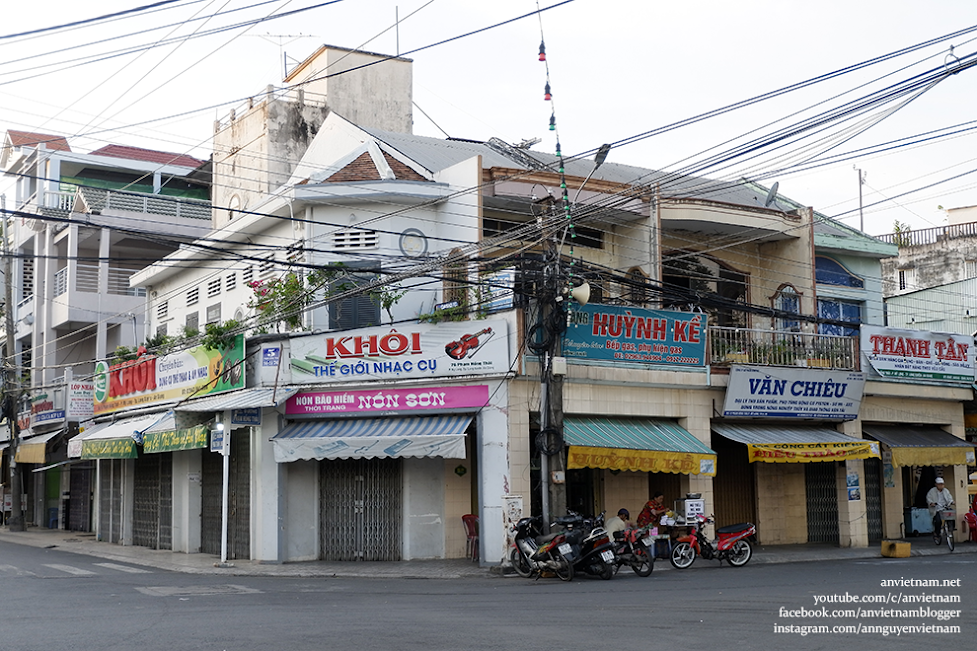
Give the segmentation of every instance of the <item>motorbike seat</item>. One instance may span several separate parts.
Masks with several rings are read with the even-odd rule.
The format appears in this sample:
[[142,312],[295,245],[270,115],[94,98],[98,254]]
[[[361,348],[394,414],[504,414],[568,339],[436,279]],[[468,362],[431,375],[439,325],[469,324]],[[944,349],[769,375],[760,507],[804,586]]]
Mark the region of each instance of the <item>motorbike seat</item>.
[[625,532],[623,531],[615,531],[613,534],[614,539],[617,541],[621,541],[625,539]]
[[741,523],[718,528],[716,531],[717,534],[730,534],[739,533],[747,530],[753,527],[754,525],[750,523]]
[[535,539],[538,544],[542,544],[548,542],[552,540],[563,532],[557,532],[553,533],[547,535],[539,536]]

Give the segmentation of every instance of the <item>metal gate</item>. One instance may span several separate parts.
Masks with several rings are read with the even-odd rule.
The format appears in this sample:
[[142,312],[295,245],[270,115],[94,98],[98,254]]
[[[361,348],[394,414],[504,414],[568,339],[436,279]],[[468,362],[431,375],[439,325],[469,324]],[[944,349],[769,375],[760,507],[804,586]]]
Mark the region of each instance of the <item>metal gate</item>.
[[868,533],[868,543],[880,542],[883,537],[882,514],[882,465],[880,459],[870,458],[864,460],[864,470],[865,484],[863,492],[866,502]]
[[99,540],[111,543],[118,544],[121,540],[122,500],[122,479],[123,461],[118,459],[98,461],[99,475],[99,520],[97,530]]
[[805,468],[805,484],[806,490],[808,542],[840,544],[836,465],[832,462],[813,462],[803,464]]
[[148,547],[152,549],[172,549],[172,452],[142,455],[135,460],[134,489],[133,545]]
[[69,485],[69,500],[68,530],[86,532],[91,531],[91,516],[93,479],[92,462],[74,465],[70,470]]
[[391,561],[402,560],[402,465],[400,459],[349,459],[320,461],[320,559],[334,561]]
[[[715,501],[715,510],[717,527],[746,522],[757,523],[755,465],[750,463],[747,446],[715,434],[712,439],[712,448],[717,454],[717,473],[713,480],[713,494]],[[763,531],[758,530],[758,539],[762,541]]]
[[[229,463],[228,528],[227,559],[250,559],[250,478],[251,456],[250,438],[248,430],[236,430],[231,433],[231,452]],[[221,455],[205,449],[203,453],[202,466],[201,552],[219,556],[221,549],[223,460]]]

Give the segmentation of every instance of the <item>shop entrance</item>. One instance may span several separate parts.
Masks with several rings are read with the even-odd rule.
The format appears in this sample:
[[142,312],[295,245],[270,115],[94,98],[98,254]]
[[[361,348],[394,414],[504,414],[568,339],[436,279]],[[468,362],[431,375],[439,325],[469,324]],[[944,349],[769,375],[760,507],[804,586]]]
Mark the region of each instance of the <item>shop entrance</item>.
[[85,462],[71,466],[69,478],[70,509],[66,510],[68,514],[67,528],[72,531],[86,532],[91,531],[91,512],[93,488],[93,475],[92,462]]
[[828,462],[803,463],[805,470],[805,478],[808,542],[839,544],[840,539],[836,464]]
[[[745,444],[734,441],[722,436],[712,436],[712,447],[716,452],[719,461],[716,475],[713,480],[713,493],[717,526],[726,526],[746,522],[757,523],[756,474],[755,465],[749,462],[748,448]],[[762,540],[763,531],[758,531],[758,537]]]
[[402,559],[402,463],[400,459],[340,459],[321,461],[319,465],[320,477],[320,559],[330,561],[396,561]]
[[102,541],[117,544],[121,541],[123,459],[105,459],[98,461],[99,504],[98,539]]
[[172,451],[155,454],[141,454],[135,461],[134,486],[133,545],[147,547],[153,549],[172,549]]
[[[228,527],[227,559],[250,559],[250,481],[251,449],[248,429],[238,429],[231,432],[231,452],[229,460]],[[202,485],[201,530],[201,553],[217,555],[221,553],[223,486],[223,455],[203,449],[201,480]]]
[[882,508],[882,463],[880,459],[874,458],[864,459],[865,488],[864,493],[866,504],[868,535],[869,544],[880,542],[883,537]]

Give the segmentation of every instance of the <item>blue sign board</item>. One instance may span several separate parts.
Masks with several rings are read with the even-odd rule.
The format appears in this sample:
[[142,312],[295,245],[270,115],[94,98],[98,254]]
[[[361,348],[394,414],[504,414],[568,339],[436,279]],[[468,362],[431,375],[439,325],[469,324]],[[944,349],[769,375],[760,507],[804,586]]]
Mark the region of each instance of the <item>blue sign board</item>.
[[262,409],[258,407],[252,408],[241,408],[231,410],[231,425],[257,426],[261,426],[261,415]]
[[563,355],[569,358],[692,367],[705,366],[706,327],[707,319],[705,314],[602,305],[571,306],[570,323],[564,336]]
[[262,367],[277,367],[280,361],[281,351],[281,347],[269,347],[262,350]]

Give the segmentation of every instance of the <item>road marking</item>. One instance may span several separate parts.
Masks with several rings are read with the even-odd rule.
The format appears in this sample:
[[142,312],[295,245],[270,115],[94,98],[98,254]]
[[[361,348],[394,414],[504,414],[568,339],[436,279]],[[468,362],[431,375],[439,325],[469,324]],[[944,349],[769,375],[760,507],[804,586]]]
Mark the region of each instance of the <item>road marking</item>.
[[127,566],[111,563],[94,563],[94,565],[106,568],[124,572],[136,574],[145,573],[151,573],[151,571],[149,570]]
[[244,586],[226,584],[228,585],[182,587],[174,586],[155,586],[138,587],[135,589],[149,596],[169,597],[178,596],[176,597],[205,596],[240,594],[258,594],[263,591]]
[[21,570],[15,566],[12,565],[0,564],[0,571],[8,572],[17,576],[35,576],[37,575],[33,572],[25,570]]
[[44,564],[44,566],[70,574],[80,576],[85,576],[94,575],[97,573],[68,565],[54,564]]

